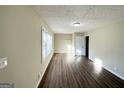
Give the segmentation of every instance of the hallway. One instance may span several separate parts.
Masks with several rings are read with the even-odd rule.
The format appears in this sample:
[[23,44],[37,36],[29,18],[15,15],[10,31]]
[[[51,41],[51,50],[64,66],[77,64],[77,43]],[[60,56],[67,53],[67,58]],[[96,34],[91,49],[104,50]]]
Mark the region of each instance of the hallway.
[[85,57],[77,56],[74,57],[74,56],[67,54],[62,53],[64,54],[55,53],[51,61],[43,78],[40,83],[39,88],[45,87],[52,88],[56,87],[57,88],[78,88],[82,87],[89,88],[99,88],[116,87],[124,87],[124,81],[120,79],[114,75],[103,68],[101,67],[97,67],[96,64],[89,60]]

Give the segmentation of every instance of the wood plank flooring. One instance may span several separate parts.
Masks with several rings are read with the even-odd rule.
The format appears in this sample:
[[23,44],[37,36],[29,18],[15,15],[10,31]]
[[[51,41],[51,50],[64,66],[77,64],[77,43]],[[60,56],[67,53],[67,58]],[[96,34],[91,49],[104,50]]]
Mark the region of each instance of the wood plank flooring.
[[98,67],[91,61],[85,57],[81,56],[72,56],[68,54],[59,54],[55,53],[50,63],[44,76],[39,85],[39,88],[110,88],[120,88],[124,87],[124,80],[122,80],[108,71],[103,68],[102,68],[98,66]]

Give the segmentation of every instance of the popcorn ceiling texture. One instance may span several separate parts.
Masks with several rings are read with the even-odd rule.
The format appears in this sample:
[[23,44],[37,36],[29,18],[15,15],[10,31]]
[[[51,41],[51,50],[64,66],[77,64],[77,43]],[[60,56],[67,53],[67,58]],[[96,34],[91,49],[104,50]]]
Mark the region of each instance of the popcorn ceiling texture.
[[[58,5],[49,6],[51,5],[46,6],[42,6],[42,5],[40,6],[33,6],[34,10],[36,10],[43,19],[49,24],[52,30],[56,33],[70,33],[80,31],[84,32],[85,31],[89,31],[98,28],[105,26],[103,25],[108,25],[112,23],[113,22],[119,21],[123,19],[124,19],[124,6],[116,6],[112,5],[106,6],[105,5],[101,6],[97,6],[89,5],[90,6],[84,5],[67,5],[69,6],[65,5],[57,6]],[[79,27],[74,27],[72,23],[79,22],[81,23],[81,26]]]

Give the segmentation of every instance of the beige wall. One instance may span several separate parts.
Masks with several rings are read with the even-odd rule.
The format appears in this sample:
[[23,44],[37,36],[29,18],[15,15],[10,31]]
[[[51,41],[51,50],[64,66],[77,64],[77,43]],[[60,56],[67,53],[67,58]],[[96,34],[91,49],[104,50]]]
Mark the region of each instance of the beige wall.
[[[0,22],[0,59],[2,55],[1,52],[2,54],[2,36],[1,32],[2,28],[2,22]],[[0,15],[0,20],[2,20],[2,15]],[[3,11],[1,9],[0,7],[0,11]]]
[[108,26],[104,27],[100,29],[95,30],[91,32],[88,32],[87,35],[89,35],[89,43],[90,59],[94,60],[96,58],[100,59],[101,61],[102,59],[103,65],[103,66],[112,72],[118,75],[119,76],[124,78],[124,21],[119,22],[115,23],[114,23]]
[[1,37],[0,38],[0,57],[8,57],[8,66],[5,68],[0,70],[0,82],[13,83],[15,84],[15,87],[36,87],[37,84],[39,80],[38,77],[39,72],[43,73],[45,69],[44,67],[48,64],[48,62],[41,65],[41,25],[47,26],[45,27],[48,29],[50,28],[45,24],[34,10],[29,6],[0,6],[0,36],[3,36]]
[[54,34],[54,52],[59,53],[67,53],[72,52],[72,34]]

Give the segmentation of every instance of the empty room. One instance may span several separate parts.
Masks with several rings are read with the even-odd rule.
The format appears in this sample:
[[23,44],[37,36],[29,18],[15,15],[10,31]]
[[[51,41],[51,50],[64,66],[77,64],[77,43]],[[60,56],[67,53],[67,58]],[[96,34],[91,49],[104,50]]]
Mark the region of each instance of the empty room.
[[123,88],[124,86],[124,5],[20,5],[22,6],[16,5],[0,5],[0,88]]

